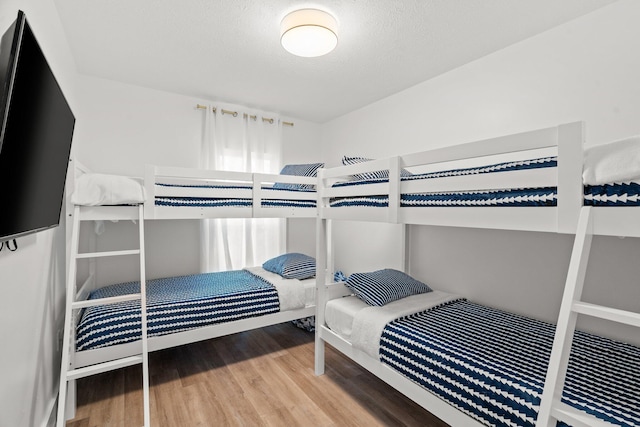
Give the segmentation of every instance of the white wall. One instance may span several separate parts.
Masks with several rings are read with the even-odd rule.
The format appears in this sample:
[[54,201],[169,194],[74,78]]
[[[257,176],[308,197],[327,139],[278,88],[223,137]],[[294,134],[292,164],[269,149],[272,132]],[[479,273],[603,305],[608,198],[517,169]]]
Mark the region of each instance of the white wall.
[[[204,112],[195,108],[197,104],[216,104],[208,101],[97,78],[82,76],[79,81],[80,100],[85,118],[77,130],[78,142],[75,147],[75,156],[94,171],[142,176],[145,164],[198,167],[204,120]],[[198,251],[199,227],[198,221],[186,220],[182,221],[150,221],[146,223],[147,249],[147,268],[149,278],[195,273],[199,270]],[[320,161],[320,125],[287,116],[284,120],[294,122],[294,127],[283,126],[283,163],[299,163]],[[313,254],[315,249],[314,226],[313,221],[298,219],[289,222],[289,249]],[[123,268],[122,260],[101,260],[98,269],[98,282],[104,284],[135,279],[138,275],[134,259]],[[136,227],[131,224],[107,224],[107,231],[98,241],[99,249],[117,248],[123,245],[136,246]]]
[[[59,332],[62,328],[64,307],[65,257],[65,230],[63,221],[60,227],[18,239],[19,248],[15,253],[4,250],[0,253],[0,282],[3,286],[0,302],[0,339],[3,349],[0,353],[0,426],[45,426],[50,419],[57,395],[60,364]],[[4,32],[16,18],[18,9],[23,10],[76,117],[80,120],[75,88],[75,64],[70,53],[53,1],[49,0],[30,1],[4,0],[0,3],[0,34]]]
[[[640,12],[640,2],[623,0],[564,25],[519,43],[334,120],[322,126],[323,157],[327,163],[337,163],[343,154],[375,157],[412,152],[581,120],[586,122],[588,146],[640,133],[640,55],[640,29],[636,22]],[[568,264],[572,241],[569,236],[531,233],[413,226],[411,230],[412,243],[411,260],[414,275],[439,288],[458,292],[474,300],[551,321],[555,321]],[[636,262],[640,241],[597,238],[586,291],[586,297],[622,308],[640,310],[640,290],[635,279],[640,271]],[[338,249],[337,266],[350,271],[379,268],[380,253],[372,261],[369,246],[361,256],[358,239],[373,235],[376,226],[364,225],[356,231],[344,225],[337,237]],[[376,238],[391,253],[397,253],[400,243],[398,238],[386,230]],[[612,287],[615,281],[623,281],[622,287]],[[620,266],[620,259],[628,259],[629,263]]]
[[[290,119],[294,123],[294,127],[284,127],[283,132],[283,164],[312,163],[321,161],[322,153],[320,140],[321,136],[321,125],[298,119]],[[311,256],[315,256],[315,219],[301,219],[287,219],[287,252],[299,252],[307,254]]]

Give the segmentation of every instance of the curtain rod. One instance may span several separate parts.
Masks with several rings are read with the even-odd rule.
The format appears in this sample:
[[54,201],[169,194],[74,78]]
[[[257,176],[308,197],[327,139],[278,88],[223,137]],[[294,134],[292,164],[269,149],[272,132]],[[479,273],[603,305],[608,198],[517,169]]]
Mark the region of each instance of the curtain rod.
[[[222,114],[229,114],[234,117],[238,117],[238,112],[224,109],[220,109]],[[275,120],[272,118],[261,117],[263,122],[268,122],[271,124],[273,124]],[[197,104],[195,109],[202,110],[206,110],[208,106]],[[256,120],[258,116],[254,115],[249,115],[245,113],[243,116],[245,118],[250,118]],[[286,121],[282,121],[282,124],[293,127],[295,123]],[[217,108],[212,106],[212,110],[215,114],[217,112]]]

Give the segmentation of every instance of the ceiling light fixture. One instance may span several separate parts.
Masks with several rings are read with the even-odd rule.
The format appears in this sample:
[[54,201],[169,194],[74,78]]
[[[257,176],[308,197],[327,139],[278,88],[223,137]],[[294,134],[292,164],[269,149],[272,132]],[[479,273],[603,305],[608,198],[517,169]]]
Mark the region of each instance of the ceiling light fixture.
[[334,17],[323,11],[315,9],[302,9],[290,13],[284,17],[281,23],[281,43],[285,50],[295,55],[303,57],[315,57],[324,55],[332,51],[336,46],[338,41],[337,32],[337,23]]

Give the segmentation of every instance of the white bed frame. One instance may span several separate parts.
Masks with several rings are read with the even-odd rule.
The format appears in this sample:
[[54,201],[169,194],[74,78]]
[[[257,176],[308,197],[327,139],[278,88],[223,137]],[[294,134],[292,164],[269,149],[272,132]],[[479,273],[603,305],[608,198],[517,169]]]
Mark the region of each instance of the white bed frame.
[[[243,319],[155,337],[148,337],[148,351],[150,352],[245,331],[294,320],[315,315],[315,306],[311,305],[300,309],[284,311],[251,318]],[[79,351],[75,351],[75,344],[71,348],[71,355],[70,359],[74,368],[78,368],[133,355],[140,354],[141,343],[137,341],[128,343],[108,346],[103,348]],[[82,207],[80,213],[82,221],[99,220],[137,220],[137,206],[117,207],[106,206],[104,207]],[[95,266],[91,265],[88,278],[78,287],[76,300],[86,300],[90,292],[98,287],[95,281]],[[76,317],[72,323],[75,327],[80,319]],[[75,343],[75,339],[71,341]]]
[[[289,207],[264,207],[262,202],[266,199],[303,200],[317,200],[316,192],[306,192],[286,190],[271,190],[263,188],[274,183],[301,184],[317,185],[316,177],[311,177],[243,172],[225,171],[146,165],[144,183],[146,196],[145,207],[145,219],[192,219],[215,218],[316,218],[317,208]],[[254,201],[250,207],[189,207],[155,206],[155,196],[207,197],[212,198],[245,198]],[[252,187],[247,189],[218,188],[158,187],[155,183],[169,183],[223,185],[239,185]]]
[[[262,188],[276,182],[296,184],[317,184],[317,178],[271,174],[248,173],[154,166],[147,166],[145,176],[146,201],[144,205],[144,220],[165,219],[244,218],[305,218],[317,216],[317,209],[297,207],[280,208],[262,207],[262,200],[272,197],[277,199],[316,200],[316,192],[270,191]],[[315,307],[311,305],[300,309],[285,311],[188,330],[147,339],[148,352],[154,351],[281,323],[315,315]],[[75,369],[130,356],[140,354],[142,345],[139,341],[96,349],[75,351],[75,329],[80,317],[75,313],[71,323],[73,325],[69,357],[70,366]],[[154,206],[155,195],[166,195],[188,197],[247,198],[253,200],[252,207],[176,207]],[[138,206],[81,206],[79,212],[81,221],[103,221],[139,220]],[[67,242],[69,242],[73,221],[74,206],[70,200],[77,176],[91,171],[72,157],[66,186],[67,194]],[[252,189],[196,188],[180,187],[177,195],[175,186],[168,190],[155,186],[156,182],[200,184],[228,184],[249,185]],[[85,300],[91,291],[97,288],[95,259],[89,261],[89,276],[77,287],[76,300]],[[75,383],[70,380],[67,403],[67,420],[75,415]],[[70,250],[68,246],[67,251],[67,265],[70,265]],[[94,238],[90,244],[96,243]],[[95,247],[89,250],[95,252]]]
[[[324,374],[325,358],[325,343],[328,343],[438,417],[451,425],[480,426],[480,423],[365,353],[353,348],[351,344],[329,329],[325,323],[324,310],[327,301],[351,294],[342,284],[329,283],[334,269],[331,236],[331,220],[377,221],[409,225],[414,224],[567,233],[575,233],[583,201],[582,168],[584,133],[582,121],[549,128],[417,153],[335,168],[319,170],[318,203],[319,213],[316,236],[317,250],[316,257],[317,267],[315,369],[316,375]],[[407,193],[558,186],[558,202],[556,207],[400,207],[400,194]],[[473,159],[538,149],[555,149],[558,157],[558,167],[466,176],[461,176],[400,182],[400,168],[430,165],[444,162]],[[374,195],[384,194],[389,196],[389,207],[329,207],[330,197]],[[345,179],[348,175],[375,171],[389,168],[389,183],[331,188],[330,183],[336,179]],[[617,229],[626,227],[609,218],[602,222],[610,234],[617,234]],[[621,214],[613,213],[619,209],[611,209],[606,215],[629,217],[633,212],[629,208],[620,210]],[[406,237],[402,257],[404,270],[408,271]],[[408,234],[404,226],[403,236]],[[490,160],[484,164],[496,163]]]
[[[466,227],[569,233],[575,233],[579,210],[582,205],[582,154],[584,134],[582,121],[554,127],[411,154],[398,156],[352,165],[319,170],[318,203],[319,217],[323,219],[350,220]],[[558,203],[557,207],[439,207],[400,207],[400,194],[406,193],[463,191],[548,186],[558,187]],[[559,167],[503,172],[491,174],[460,176],[408,181],[400,181],[400,169],[405,168],[436,165],[440,163],[516,153],[543,149],[550,149],[557,152]],[[388,195],[390,207],[329,207],[329,199],[333,197],[355,197],[369,195]],[[357,173],[373,172],[388,169],[390,178],[388,183],[347,186],[332,188],[329,183]],[[488,159],[485,164],[494,162]]]

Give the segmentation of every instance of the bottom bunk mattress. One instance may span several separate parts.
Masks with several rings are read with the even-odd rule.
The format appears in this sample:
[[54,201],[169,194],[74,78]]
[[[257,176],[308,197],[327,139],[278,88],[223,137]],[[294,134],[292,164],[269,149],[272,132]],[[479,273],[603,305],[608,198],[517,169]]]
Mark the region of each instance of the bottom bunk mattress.
[[[284,279],[259,267],[250,269],[172,277],[147,281],[148,336],[153,337],[231,321],[260,316],[287,310],[303,308],[313,301],[313,279],[304,280]],[[87,308],[82,313],[77,327],[76,340],[77,351],[99,348],[139,340],[141,336],[141,316],[140,301],[126,301],[118,303]],[[104,287],[91,292],[89,299],[112,297],[140,292],[140,282],[129,282]]]
[[[385,324],[378,319],[390,316],[394,302],[384,307],[371,307],[352,296],[330,301],[325,310],[327,326],[358,348],[484,424],[491,426],[533,426],[537,416],[555,331],[554,325],[455,298],[448,300],[425,294],[404,299],[416,299],[412,306],[433,307],[427,310],[397,318]],[[617,425],[640,427],[640,348],[605,338],[577,331],[575,335],[562,402]],[[371,345],[371,341],[379,342],[379,346]]]

